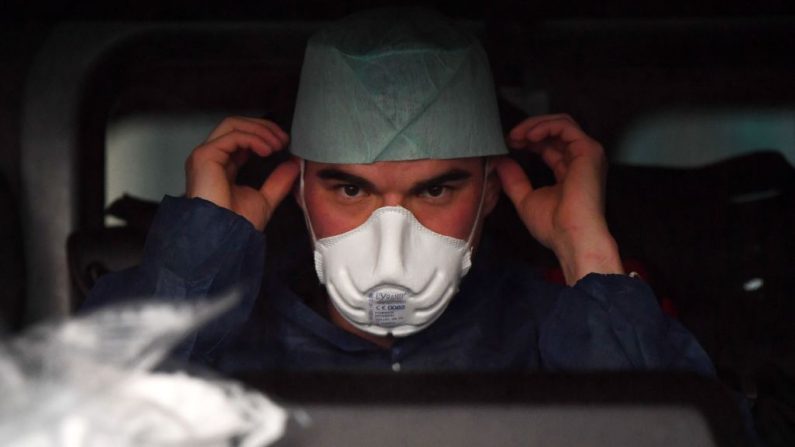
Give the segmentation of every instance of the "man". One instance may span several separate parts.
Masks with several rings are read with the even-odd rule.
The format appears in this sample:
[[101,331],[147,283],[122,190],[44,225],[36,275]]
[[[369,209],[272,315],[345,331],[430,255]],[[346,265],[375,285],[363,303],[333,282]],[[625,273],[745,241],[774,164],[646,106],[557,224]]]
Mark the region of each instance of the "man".
[[[186,199],[165,198],[150,234],[141,267],[102,279],[88,299],[89,307],[137,295],[168,299],[199,299],[236,288],[243,298],[237,309],[196,334],[182,349],[186,355],[228,371],[259,369],[297,369],[552,370],[672,368],[712,374],[711,362],[692,336],[681,325],[664,317],[643,281],[624,275],[616,243],[609,233],[602,210],[606,162],[602,148],[565,115],[531,117],[514,128],[506,138],[511,149],[535,151],[552,170],[558,183],[535,190],[518,164],[506,157],[487,60],[477,41],[441,18],[419,10],[382,10],[352,16],[315,34],[307,47],[291,137],[274,123],[263,119],[235,117],[224,120],[188,158]],[[479,248],[483,219],[495,206],[501,189],[509,196],[529,233],[558,256],[568,287],[539,282],[526,267],[491,256],[486,245]],[[262,234],[276,208],[292,192],[305,214],[323,306],[309,306],[311,299],[290,273],[297,268],[290,258],[263,274],[264,239]],[[266,157],[289,146],[295,157],[277,167],[258,190],[234,184],[237,171],[253,153]],[[264,311],[254,310],[258,296]]]

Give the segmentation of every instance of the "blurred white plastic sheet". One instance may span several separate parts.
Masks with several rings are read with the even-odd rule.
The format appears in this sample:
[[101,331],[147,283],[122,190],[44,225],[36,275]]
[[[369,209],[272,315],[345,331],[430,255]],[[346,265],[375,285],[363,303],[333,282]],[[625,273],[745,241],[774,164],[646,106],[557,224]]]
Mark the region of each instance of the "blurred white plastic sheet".
[[266,446],[282,438],[288,414],[262,395],[231,381],[193,377],[183,372],[169,373],[151,371],[181,339],[209,320],[229,309],[237,301],[234,295],[222,299],[190,303],[151,303],[110,307],[88,315],[61,322],[38,326],[17,339],[0,342],[0,445],[9,447],[30,446],[96,447],[101,446]]

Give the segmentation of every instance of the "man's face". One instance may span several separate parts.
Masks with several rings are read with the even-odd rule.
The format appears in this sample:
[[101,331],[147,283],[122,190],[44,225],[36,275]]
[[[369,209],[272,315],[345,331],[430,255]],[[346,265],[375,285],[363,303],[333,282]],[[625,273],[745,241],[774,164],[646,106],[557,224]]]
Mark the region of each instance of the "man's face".
[[[376,209],[386,206],[401,206],[411,211],[424,226],[438,233],[459,239],[467,239],[474,225],[484,180],[484,158],[462,158],[446,160],[391,161],[369,164],[331,164],[306,161],[304,183],[304,200],[315,234],[318,239],[340,234],[356,228],[366,221]],[[487,180],[486,193],[482,215],[488,214],[496,203],[499,192],[498,182],[493,178]]]

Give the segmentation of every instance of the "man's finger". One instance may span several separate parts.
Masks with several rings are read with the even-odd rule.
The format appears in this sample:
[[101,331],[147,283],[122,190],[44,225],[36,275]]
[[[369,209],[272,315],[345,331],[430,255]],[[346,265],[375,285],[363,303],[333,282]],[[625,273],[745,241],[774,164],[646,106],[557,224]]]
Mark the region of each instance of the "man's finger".
[[211,141],[229,133],[237,129],[238,130],[246,131],[250,133],[256,133],[254,127],[257,125],[253,123],[247,123],[246,117],[236,116],[231,116],[223,119],[213,130],[207,137],[206,141]]
[[507,157],[503,157],[495,160],[495,169],[500,179],[503,190],[509,198],[517,207],[521,204],[525,197],[533,191],[532,185],[521,166],[513,160]]
[[577,126],[565,119],[556,119],[552,120],[546,120],[539,123],[527,132],[527,138],[532,142],[538,142],[548,138],[558,138],[565,143],[571,143],[578,140],[590,139],[590,137]]
[[297,179],[300,172],[300,166],[297,159],[292,158],[277,166],[267,179],[260,189],[261,193],[270,207],[271,212],[284,198],[291,190],[293,185]]
[[535,127],[540,124],[547,121],[565,121],[578,128],[579,127],[575,120],[570,116],[566,114],[554,114],[550,115],[541,115],[527,118],[512,129],[508,135],[508,142],[511,147],[517,148],[524,147],[526,143],[528,132]]
[[[560,121],[549,121],[541,123],[530,131],[528,138],[530,142],[528,146],[530,150],[543,156],[546,151],[555,151],[562,154],[564,162],[568,165],[576,158],[583,157],[594,159],[602,157],[604,152],[601,145],[577,127],[572,126]],[[552,165],[548,160],[547,164]]]
[[289,135],[276,123],[267,119],[250,117],[241,117],[241,119],[255,125],[264,132],[272,135],[279,140],[279,142],[286,146],[289,141]]
[[247,117],[228,117],[221,122],[213,131],[207,139],[208,142],[216,139],[233,132],[238,131],[257,135],[269,142],[272,146],[277,147],[286,145],[289,140],[286,133],[279,128],[276,124],[264,119],[260,119]]
[[265,119],[261,119],[251,118],[251,119],[259,122],[265,126],[277,136],[282,142],[285,146],[289,141],[289,135],[279,126],[275,122]]
[[239,150],[249,150],[263,157],[270,155],[276,148],[269,142],[258,135],[239,131],[234,131],[208,142],[200,146],[194,150],[194,155],[199,158],[205,158],[225,165],[232,154]]

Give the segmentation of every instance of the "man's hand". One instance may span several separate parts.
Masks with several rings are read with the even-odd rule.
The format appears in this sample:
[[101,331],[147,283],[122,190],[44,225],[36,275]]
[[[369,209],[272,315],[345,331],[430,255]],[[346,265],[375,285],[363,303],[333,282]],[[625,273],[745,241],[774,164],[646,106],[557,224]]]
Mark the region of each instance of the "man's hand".
[[240,117],[230,117],[221,122],[204,143],[194,149],[185,164],[186,174],[186,196],[190,198],[199,197],[242,215],[260,231],[264,229],[271,216],[273,211],[290,190],[299,173],[299,163],[293,159],[279,165],[258,190],[248,187],[234,184],[238,170],[248,159],[252,152],[264,157],[285,148],[289,140],[288,135],[273,122],[263,119]]
[[540,155],[543,160],[552,170],[556,179],[556,185],[534,189],[519,164],[507,157],[499,159],[495,165],[504,190],[515,206],[523,222],[532,235],[541,243],[554,251],[562,267],[567,283],[571,285],[589,273],[623,273],[623,268],[615,241],[608,230],[604,214],[604,184],[608,165],[601,145],[584,133],[569,115],[549,115],[528,118],[513,129],[508,136],[508,144],[512,150],[530,150]]

